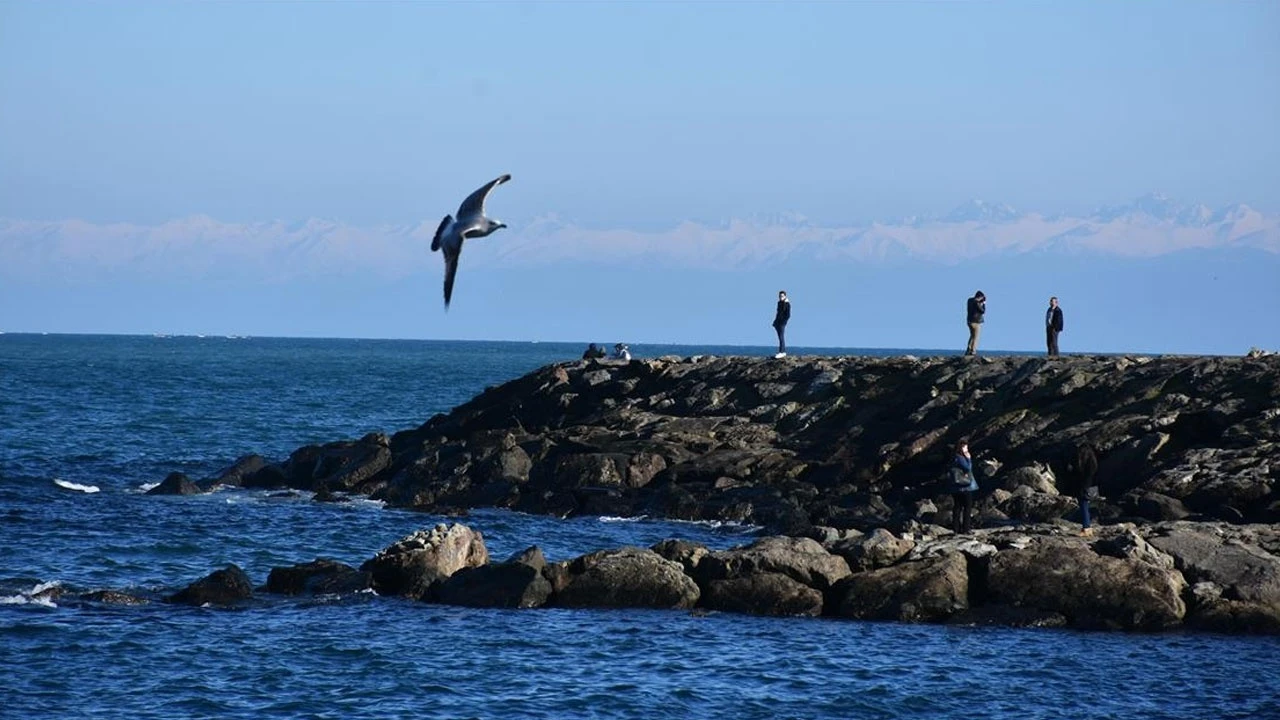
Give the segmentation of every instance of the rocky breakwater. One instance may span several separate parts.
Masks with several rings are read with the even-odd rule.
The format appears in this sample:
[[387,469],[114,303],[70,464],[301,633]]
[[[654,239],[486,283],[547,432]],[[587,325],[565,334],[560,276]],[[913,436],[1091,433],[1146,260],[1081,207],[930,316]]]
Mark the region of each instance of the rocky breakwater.
[[396,542],[356,568],[328,559],[272,570],[265,586],[255,591],[244,573],[234,566],[220,570],[165,598],[167,602],[202,605],[236,605],[260,600],[257,592],[284,596],[365,591],[429,602],[475,607],[656,608],[927,622],[1156,631],[1182,627],[1234,632],[1280,634],[1280,527],[1218,523],[1165,522],[1140,526],[1129,524],[1106,526],[1097,538],[1084,538],[1052,525],[1004,527],[959,536],[932,526],[921,535],[850,531],[822,543],[810,538],[773,536],[720,552],[682,540],[665,540],[649,548],[630,547],[598,551],[560,562],[548,562],[536,545],[503,562],[491,563],[481,534],[463,525],[439,525]]
[[433,511],[489,506],[562,516],[588,514],[744,522],[787,534],[817,537],[843,530],[913,532],[922,524],[947,522],[951,500],[939,483],[957,438],[969,437],[981,486],[977,499],[978,527],[1043,522],[1073,517],[1077,501],[1058,492],[1061,462],[1080,441],[1095,445],[1101,458],[1097,479],[1102,496],[1093,509],[1103,522],[1155,522],[1187,519],[1250,523],[1280,523],[1280,355],[1250,357],[1069,357],[1055,358],[674,357],[617,364],[576,362],[549,366],[487,391],[416,429],[299,449],[280,463],[249,455],[220,476],[194,483],[172,476],[153,492],[193,492],[218,484],[305,489],[324,501],[362,493],[395,505]]

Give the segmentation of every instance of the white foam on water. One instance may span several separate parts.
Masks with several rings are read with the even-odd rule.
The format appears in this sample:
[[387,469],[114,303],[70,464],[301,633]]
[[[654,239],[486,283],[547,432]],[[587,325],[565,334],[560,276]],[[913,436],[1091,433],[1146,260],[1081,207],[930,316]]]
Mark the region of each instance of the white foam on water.
[[631,517],[601,516],[596,519],[600,522],[613,523],[659,522],[664,523],[693,525],[704,528],[715,529],[730,529],[746,533],[759,531],[763,526],[747,524],[737,521],[709,520],[682,520],[659,518],[651,518],[646,515]]
[[144,493],[148,492],[161,484],[157,482],[152,483],[143,483],[139,485],[135,490],[140,493]]
[[30,592],[33,596],[61,586],[61,582],[56,580],[37,584]]
[[0,605],[24,605],[29,604],[52,608],[57,608],[56,604],[46,593],[61,586],[61,581],[51,581],[37,584],[29,591],[19,591],[16,595],[8,596],[0,596]]
[[58,486],[65,489],[86,493],[97,493],[101,491],[97,486],[87,485],[83,485],[55,478],[53,482]]

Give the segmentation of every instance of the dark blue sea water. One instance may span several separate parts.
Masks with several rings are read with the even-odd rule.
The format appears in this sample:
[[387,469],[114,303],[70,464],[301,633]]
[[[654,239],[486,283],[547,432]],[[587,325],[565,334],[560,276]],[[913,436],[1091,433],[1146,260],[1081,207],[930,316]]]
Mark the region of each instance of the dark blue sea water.
[[[250,338],[51,336],[0,334],[0,716],[54,718],[722,717],[727,718],[1280,718],[1280,640],[1196,634],[1138,635],[890,624],[676,612],[459,609],[370,596],[265,601],[237,611],[152,604],[133,608],[44,598],[38,591],[58,585],[71,592],[107,588],[151,596],[171,592],[227,563],[238,563],[259,584],[271,568],[329,556],[355,565],[404,535],[447,519],[360,503],[333,505],[233,489],[196,497],[148,497],[141,493],[173,469],[206,477],[248,451],[280,458],[298,446],[411,427],[493,385],[549,362],[579,357],[578,345]],[[494,511],[476,513],[464,521],[481,530],[496,558],[538,543],[552,560],[591,550],[682,537],[723,548],[752,539],[752,528],[601,518],[559,520]],[[632,347],[638,355],[769,352],[768,348]]]

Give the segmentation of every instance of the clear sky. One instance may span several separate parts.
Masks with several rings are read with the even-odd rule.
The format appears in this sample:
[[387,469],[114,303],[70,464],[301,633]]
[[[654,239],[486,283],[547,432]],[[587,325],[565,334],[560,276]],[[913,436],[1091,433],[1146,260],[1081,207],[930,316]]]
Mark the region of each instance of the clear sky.
[[822,2],[706,2],[510,2],[266,2],[146,3],[0,2],[0,217],[152,223],[203,212],[226,222],[322,217],[360,224],[438,219],[464,192],[503,171],[515,174],[502,218],[520,221],[552,212],[595,226],[628,226],[795,210],[821,222],[854,222],[942,211],[975,196],[1041,212],[1080,211],[1154,191],[1213,206],[1240,201],[1270,212],[1280,210],[1280,6],[1273,2]]
[[[994,321],[986,336],[997,350],[1038,347],[1043,301],[1061,294],[1074,333],[1064,349],[1232,353],[1280,342],[1280,290],[1266,280],[1280,264],[1280,2],[93,2],[0,2],[0,265],[0,330],[77,332],[219,332],[256,334],[674,342],[770,342],[773,297],[785,285],[797,301],[794,344],[952,348],[963,300],[979,286],[992,298]],[[1108,238],[1137,243],[1125,228],[1166,238],[1211,237],[1224,247],[1148,260],[1071,254],[1072,233],[1042,240],[1068,254],[975,260],[952,268],[909,260],[888,270],[807,260],[713,274],[606,266],[591,252],[574,264],[489,271],[495,258],[533,237],[529,222],[553,215],[602,238],[795,212],[826,228],[944,213],[972,198],[1009,203],[1019,210],[1076,217],[1153,192],[1215,208],[1243,202],[1262,213],[1223,213],[1241,222],[1171,230],[1140,215]],[[440,307],[440,260],[407,227],[432,227],[472,189],[506,171],[515,175],[489,209],[511,227],[467,249],[453,310]],[[397,227],[408,276],[392,283],[352,264],[338,281],[310,270],[289,242],[319,258],[331,251],[323,227]],[[234,224],[273,222],[280,234],[316,226],[316,238],[289,236],[255,264],[287,263],[299,282],[286,287],[275,272],[233,288],[227,277],[256,259],[224,252],[257,241]],[[713,244],[687,231],[679,242]],[[204,262],[201,275],[179,269]]]

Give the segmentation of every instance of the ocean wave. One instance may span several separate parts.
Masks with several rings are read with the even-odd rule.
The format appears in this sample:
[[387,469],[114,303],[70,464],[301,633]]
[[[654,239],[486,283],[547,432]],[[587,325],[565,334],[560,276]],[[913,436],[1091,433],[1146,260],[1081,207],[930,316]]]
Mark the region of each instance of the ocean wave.
[[96,486],[79,484],[55,478],[53,481],[55,485],[64,489],[87,493],[99,493],[101,489]]
[[7,596],[0,596],[0,605],[24,605],[29,604],[52,608],[56,608],[57,604],[53,600],[59,593],[61,586],[61,581],[50,581],[37,584],[27,591],[19,590],[16,594]]
[[667,524],[692,525],[703,528],[714,529],[725,529],[732,530],[746,534],[758,532],[763,526],[749,524],[738,521],[716,520],[681,520],[661,518],[652,518],[646,515],[628,517],[612,516],[598,516],[597,521],[604,523],[632,523],[651,522]]

